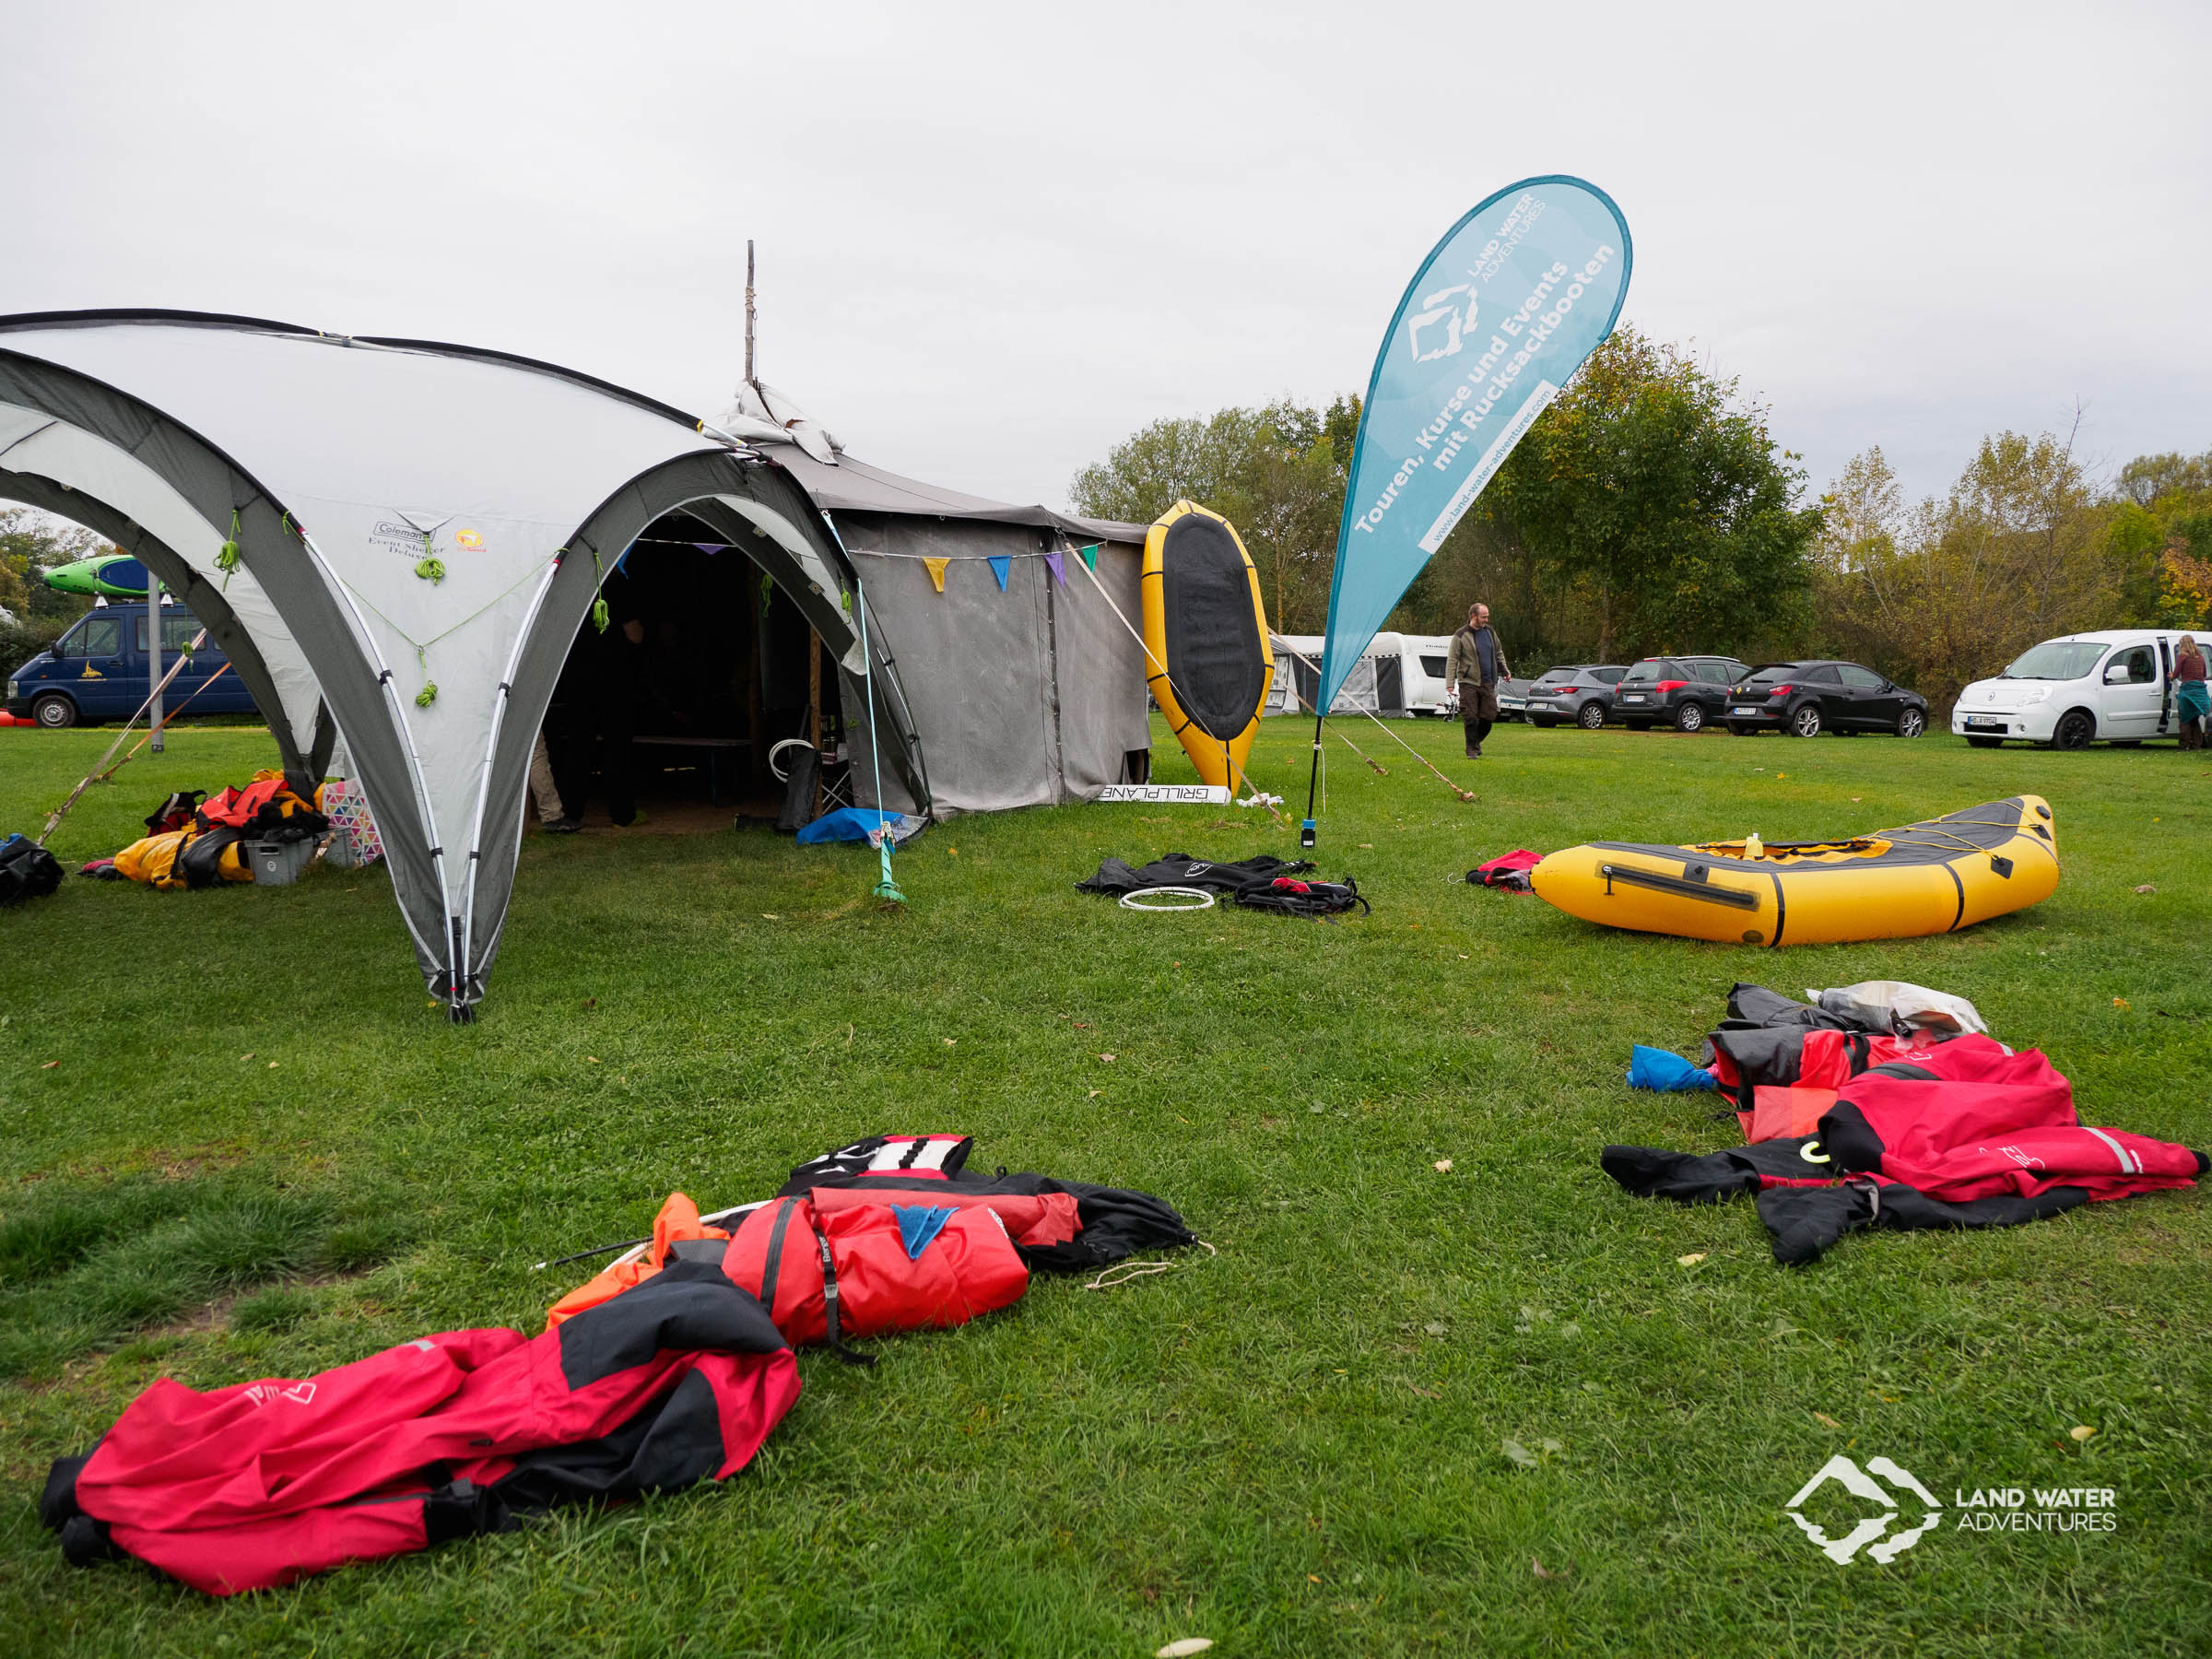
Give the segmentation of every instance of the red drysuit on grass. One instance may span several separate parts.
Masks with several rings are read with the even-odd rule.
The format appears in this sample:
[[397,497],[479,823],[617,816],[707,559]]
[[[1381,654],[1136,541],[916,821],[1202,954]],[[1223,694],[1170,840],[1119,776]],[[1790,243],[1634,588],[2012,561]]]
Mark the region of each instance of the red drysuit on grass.
[[[1985,1035],[1965,1035],[1901,1050],[1887,1036],[1786,1026],[1766,1030],[1747,1023],[1715,1032],[1716,1070],[1740,1103],[1751,1095],[1745,1147],[1701,1155],[1623,1145],[1605,1148],[1602,1165],[1626,1191],[1690,1204],[1753,1194],[1781,1265],[1808,1265],[1849,1232],[1873,1227],[1901,1230],[2013,1226],[2049,1218],[2086,1203],[2190,1185],[2212,1162],[2187,1147],[2078,1122],[2067,1080],[2036,1050],[2014,1053]],[[1785,1131],[1766,1119],[1785,1106],[1803,1107],[1833,1095]]]
[[2073,1105],[2070,1084],[2037,1049],[2010,1053],[1988,1037],[1970,1034],[1913,1052],[1911,1058],[1877,1065],[1842,1086],[1836,1104],[1819,1119],[1819,1134],[1838,1173],[1868,1171],[1948,1203],[2006,1195],[2033,1197],[2059,1185],[2083,1188],[2092,1201],[2191,1184],[2203,1166],[2192,1149],[2119,1130],[2081,1125]]
[[748,1461],[799,1394],[796,1360],[759,1304],[714,1267],[683,1264],[534,1339],[506,1329],[460,1331],[420,1339],[306,1380],[271,1379],[202,1394],[169,1380],[158,1381],[135,1400],[89,1455],[55,1465],[41,1508],[72,1560],[83,1565],[119,1549],[216,1595],[271,1586],[347,1561],[406,1552],[451,1536],[510,1528],[515,1516],[584,1499],[615,1499],[729,1477]]

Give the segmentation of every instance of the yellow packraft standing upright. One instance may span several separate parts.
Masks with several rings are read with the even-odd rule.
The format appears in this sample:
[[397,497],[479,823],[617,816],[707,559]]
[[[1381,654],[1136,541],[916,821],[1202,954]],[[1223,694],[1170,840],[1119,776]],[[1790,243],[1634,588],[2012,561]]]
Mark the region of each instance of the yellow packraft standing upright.
[[1153,524],[1147,536],[1141,582],[1148,688],[1206,783],[1238,787],[1243,783],[1245,765],[1273,676],[1274,661],[1256,570],[1231,524],[1220,515],[1183,499]]

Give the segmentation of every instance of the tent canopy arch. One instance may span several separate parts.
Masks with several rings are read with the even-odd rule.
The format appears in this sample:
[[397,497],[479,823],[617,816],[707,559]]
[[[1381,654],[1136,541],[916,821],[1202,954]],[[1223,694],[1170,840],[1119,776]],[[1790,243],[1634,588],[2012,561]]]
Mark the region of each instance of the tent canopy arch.
[[[848,571],[818,512],[788,477],[665,406],[548,365],[457,347],[359,340],[251,321],[173,313],[89,313],[0,319],[0,404],[18,412],[0,469],[33,449],[41,503],[82,496],[116,529],[135,524],[207,578],[196,555],[236,541],[231,595],[265,594],[270,626],[255,630],[242,604],[230,604],[238,660],[269,664],[285,635],[312,675],[375,809],[399,901],[426,980],[461,1019],[480,997],[511,892],[528,754],[562,657],[613,559],[658,515],[690,503],[717,515],[820,624],[848,632],[839,582]],[[320,746],[290,719],[288,759],[312,770]],[[158,531],[151,501],[174,497]],[[280,706],[274,673],[255,671]],[[910,726],[896,752],[915,751]]]
[[0,333],[0,493],[85,524],[144,560],[170,590],[193,596],[194,609],[268,718],[294,783],[313,782],[328,760],[332,726],[316,677],[269,595],[248,570],[223,570],[218,557],[230,528],[229,503],[249,501],[264,492],[230,461],[135,398],[67,370],[10,353]]
[[[1142,646],[1132,632],[1144,530],[966,495],[887,473],[838,450],[822,429],[763,392],[708,427],[679,410],[593,377],[506,354],[438,343],[338,335],[249,319],[180,312],[106,312],[0,317],[0,490],[79,519],[138,555],[207,622],[276,730],[287,768],[312,782],[339,735],[372,806],[420,970],[457,1019],[468,1018],[497,953],[514,877],[529,756],[560,669],[605,577],[657,519],[680,512],[745,555],[771,579],[835,659],[846,734],[881,761],[853,779],[861,803],[946,814],[1089,798],[1148,761]],[[947,585],[929,576],[949,559],[959,574]]]
[[213,559],[188,559],[125,512],[55,480],[6,466],[6,457],[0,457],[0,495],[83,524],[141,562],[197,618],[263,713],[278,746],[282,768],[294,789],[307,790],[326,772],[337,735],[312,670],[255,582],[240,572],[223,572],[211,581],[206,569]]

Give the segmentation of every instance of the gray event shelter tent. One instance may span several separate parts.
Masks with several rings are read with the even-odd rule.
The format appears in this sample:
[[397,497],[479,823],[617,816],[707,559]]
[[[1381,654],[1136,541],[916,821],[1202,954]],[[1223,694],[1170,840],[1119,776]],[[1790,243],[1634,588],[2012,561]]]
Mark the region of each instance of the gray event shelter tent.
[[[947,492],[859,464],[764,388],[747,387],[718,425],[589,376],[500,352],[422,341],[347,336],[252,319],[166,312],[88,312],[0,317],[0,493],[83,523],[139,559],[199,616],[267,717],[288,775],[305,787],[322,779],[339,736],[375,817],[421,972],[456,1021],[472,1018],[503,929],[518,853],[529,754],[569,651],[606,576],[659,518],[679,512],[743,551],[787,595],[835,661],[847,729],[881,761],[882,806],[935,815],[1087,798],[1141,770],[1148,748],[1142,652],[1113,610],[1135,621],[1143,531]],[[874,766],[854,765],[859,799],[875,805]]]

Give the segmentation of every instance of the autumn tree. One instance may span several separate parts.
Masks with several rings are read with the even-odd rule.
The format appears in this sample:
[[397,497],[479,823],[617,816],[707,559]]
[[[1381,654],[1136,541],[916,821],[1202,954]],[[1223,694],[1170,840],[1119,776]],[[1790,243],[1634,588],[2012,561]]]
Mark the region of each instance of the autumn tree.
[[2129,479],[2151,470],[2132,463],[2111,493],[2097,488],[2079,461],[2073,430],[2030,436],[2007,430],[1986,438],[1945,496],[1907,508],[1878,447],[1852,460],[1826,499],[1829,528],[1818,545],[1819,618],[1815,631],[1823,648],[1866,662],[1945,704],[1968,682],[1994,673],[2027,646],[2054,635],[2158,619],[2171,524],[2189,523],[2183,501],[2168,491],[2165,520],[2139,501]]
[[1155,520],[1179,499],[1189,499],[1225,515],[1238,527],[1259,577],[1272,628],[1287,632],[1320,632],[1325,618],[1331,570],[1359,405],[1358,396],[1346,396],[1322,410],[1285,401],[1260,408],[1227,408],[1210,417],[1157,420],[1112,448],[1104,461],[1083,469],[1071,483],[1072,505],[1084,515],[1142,524]]
[[1766,409],[1740,399],[1735,381],[1714,377],[1683,352],[1623,327],[1597,349],[1513,452],[1477,503],[1477,515],[1524,550],[1535,576],[1583,599],[1594,616],[1594,653],[1603,661],[1621,651],[1752,650],[1752,642],[1790,637],[1806,615],[1811,578],[1810,547],[1822,521],[1820,508],[1799,502],[1804,473],[1768,430]]

